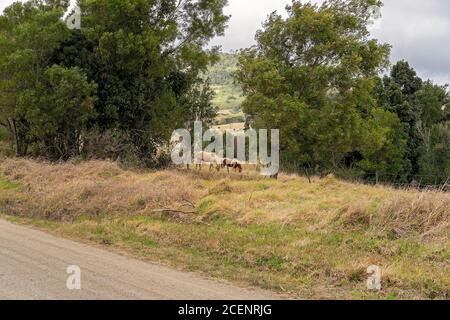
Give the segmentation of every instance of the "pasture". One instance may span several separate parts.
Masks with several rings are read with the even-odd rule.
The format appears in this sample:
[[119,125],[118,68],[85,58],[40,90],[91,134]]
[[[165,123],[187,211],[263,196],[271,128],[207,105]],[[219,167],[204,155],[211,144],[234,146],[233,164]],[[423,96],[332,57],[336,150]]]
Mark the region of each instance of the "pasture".
[[[398,299],[449,299],[450,292],[450,193],[398,190],[382,186],[370,186],[345,182],[332,177],[308,179],[294,175],[281,174],[278,180],[262,178],[256,174],[238,174],[205,170],[127,171],[110,162],[96,161],[54,165],[32,161],[8,159],[0,163],[0,210],[6,218],[18,223],[28,224],[70,238],[101,246],[145,260],[157,262],[246,286],[257,286],[279,292],[287,297],[301,298]],[[382,291],[369,291],[366,286],[367,268],[371,265],[379,265],[382,271]]]

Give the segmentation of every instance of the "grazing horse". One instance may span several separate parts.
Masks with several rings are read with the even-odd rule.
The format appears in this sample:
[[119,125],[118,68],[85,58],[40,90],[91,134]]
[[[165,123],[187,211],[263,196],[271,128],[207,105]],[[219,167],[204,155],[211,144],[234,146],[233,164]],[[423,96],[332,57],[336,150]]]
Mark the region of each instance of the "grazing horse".
[[232,168],[235,172],[238,171],[240,172],[238,173],[242,173],[243,169],[242,165],[238,160],[234,159],[224,158],[221,165],[222,168],[226,167],[229,174],[230,172],[230,168]]
[[222,160],[215,153],[211,153],[202,151],[195,154],[195,159],[196,169],[197,169],[201,170],[203,164],[209,164],[210,168],[210,172],[212,170],[215,165],[217,171],[219,171],[222,163]]

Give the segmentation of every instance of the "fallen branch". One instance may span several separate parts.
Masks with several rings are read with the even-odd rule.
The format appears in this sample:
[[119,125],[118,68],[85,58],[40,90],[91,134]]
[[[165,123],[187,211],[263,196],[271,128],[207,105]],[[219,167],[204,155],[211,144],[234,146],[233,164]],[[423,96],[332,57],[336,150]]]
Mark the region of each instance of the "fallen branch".
[[196,212],[194,211],[186,211],[174,209],[170,209],[169,208],[165,209],[158,209],[152,210],[152,212],[157,213],[179,213],[188,215],[189,214],[193,214]]

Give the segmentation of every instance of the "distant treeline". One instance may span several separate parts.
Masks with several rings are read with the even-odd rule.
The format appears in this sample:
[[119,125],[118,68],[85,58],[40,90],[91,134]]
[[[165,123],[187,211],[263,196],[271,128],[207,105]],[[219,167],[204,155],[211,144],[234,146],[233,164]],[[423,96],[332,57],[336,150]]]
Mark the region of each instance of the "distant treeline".
[[221,53],[219,56],[219,61],[213,65],[208,68],[206,75],[212,85],[220,85],[225,86],[230,85],[234,85],[235,80],[234,78],[234,74],[237,70],[238,62],[238,53]]

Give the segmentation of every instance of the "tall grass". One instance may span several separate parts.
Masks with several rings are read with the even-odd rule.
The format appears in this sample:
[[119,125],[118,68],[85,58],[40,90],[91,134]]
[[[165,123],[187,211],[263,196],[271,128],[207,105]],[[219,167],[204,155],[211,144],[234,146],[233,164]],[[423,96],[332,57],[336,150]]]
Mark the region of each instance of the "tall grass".
[[[229,177],[224,173],[175,170],[138,172],[123,170],[113,162],[95,161],[79,163],[48,164],[27,160],[8,159],[0,164],[0,211],[18,217],[24,217],[69,236],[127,250],[142,258],[148,258],[191,270],[202,271],[212,276],[268,288],[301,298],[450,298],[450,194],[436,191],[399,190],[383,186],[372,186],[342,181],[331,176],[324,178],[312,177],[312,184],[305,178],[294,175],[281,175],[279,180],[263,179],[255,173],[233,174]],[[368,293],[365,284],[365,269],[372,264],[382,266],[384,291],[378,293]]]
[[[141,173],[121,170],[115,163],[100,161],[83,162],[77,165],[69,163],[55,165],[27,160],[6,160],[1,166],[1,171],[4,176],[23,185],[30,200],[29,212],[49,218],[71,220],[82,214],[91,216],[124,214],[129,215],[148,215],[170,211],[189,212],[192,220],[205,219],[218,214],[243,224],[261,224],[275,222],[290,224],[303,221],[315,228],[326,229],[334,228],[370,230],[376,232],[394,232],[400,235],[420,234],[424,237],[443,233],[450,224],[450,194],[433,191],[400,190],[382,186],[370,186],[345,182],[332,177],[322,179],[314,178],[312,185],[304,178],[293,175],[283,175],[278,181],[263,179],[255,175],[246,179],[231,178],[219,173],[172,170]],[[16,214],[27,215],[19,210]]]

